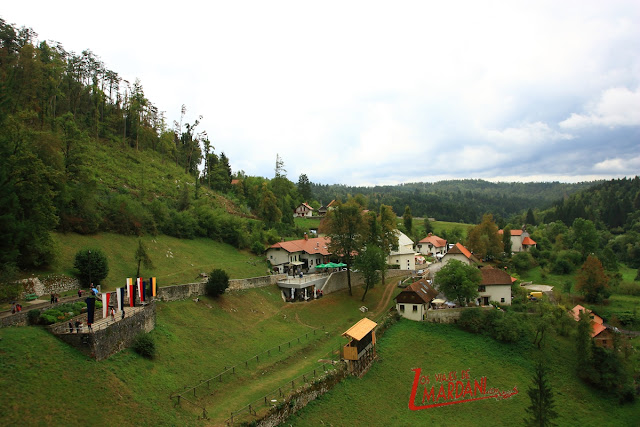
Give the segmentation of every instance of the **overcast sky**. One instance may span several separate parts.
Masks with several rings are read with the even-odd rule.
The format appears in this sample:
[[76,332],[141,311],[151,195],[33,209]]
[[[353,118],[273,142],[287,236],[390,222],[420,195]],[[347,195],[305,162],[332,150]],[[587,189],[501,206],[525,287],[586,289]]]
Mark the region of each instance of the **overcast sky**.
[[640,174],[640,4],[639,0],[523,1],[264,1],[113,1],[107,2],[5,1],[0,14],[9,23],[33,28],[42,40],[58,40],[67,51],[92,50],[109,68],[131,82],[139,77],[146,95],[171,121],[179,118],[181,104],[186,104],[188,123],[203,115],[200,130],[206,130],[218,154],[225,151],[234,172],[243,169],[247,175],[273,177],[277,153],[284,161],[289,179],[295,182],[303,172],[312,182],[364,185],[471,178],[505,181],[578,181]]

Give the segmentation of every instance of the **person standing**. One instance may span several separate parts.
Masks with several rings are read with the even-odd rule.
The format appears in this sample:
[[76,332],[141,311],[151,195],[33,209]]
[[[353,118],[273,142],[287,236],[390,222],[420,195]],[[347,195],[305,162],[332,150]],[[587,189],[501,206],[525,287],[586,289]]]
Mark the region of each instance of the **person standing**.
[[73,325],[71,321],[69,321],[68,324],[69,329],[69,333],[73,333]]
[[79,320],[76,320],[75,323],[76,333],[80,333],[80,329],[81,323]]

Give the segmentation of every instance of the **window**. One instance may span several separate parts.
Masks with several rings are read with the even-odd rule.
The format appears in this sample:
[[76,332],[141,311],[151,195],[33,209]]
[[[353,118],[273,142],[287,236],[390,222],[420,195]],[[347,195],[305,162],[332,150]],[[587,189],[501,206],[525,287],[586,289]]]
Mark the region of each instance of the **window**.
[[478,292],[486,292],[486,288],[485,285],[480,285],[478,288]]
[[501,298],[501,301],[499,302],[504,303],[505,302],[505,298]]
[[417,311],[418,306],[417,305],[413,305],[413,307],[412,312],[416,313],[418,310]]
[[405,309],[404,305],[401,304],[399,307],[400,307],[400,311],[403,312],[405,311]]

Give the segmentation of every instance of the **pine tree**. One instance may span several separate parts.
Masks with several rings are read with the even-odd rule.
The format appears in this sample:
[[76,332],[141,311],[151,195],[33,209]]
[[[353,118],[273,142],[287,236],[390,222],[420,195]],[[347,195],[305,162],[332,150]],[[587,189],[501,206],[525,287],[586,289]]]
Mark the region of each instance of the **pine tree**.
[[547,373],[544,365],[541,361],[536,364],[534,376],[532,378],[532,384],[527,392],[531,401],[531,405],[525,409],[528,415],[524,420],[526,426],[536,426],[543,427],[557,425],[552,422],[558,415],[554,409],[555,405],[553,393],[552,389],[547,379]]

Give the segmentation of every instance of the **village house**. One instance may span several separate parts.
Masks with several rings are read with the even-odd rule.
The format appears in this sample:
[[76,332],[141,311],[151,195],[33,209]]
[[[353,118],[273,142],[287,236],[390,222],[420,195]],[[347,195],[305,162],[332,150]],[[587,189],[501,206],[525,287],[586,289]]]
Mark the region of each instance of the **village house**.
[[431,303],[438,294],[438,293],[425,279],[421,279],[414,282],[406,288],[395,297],[396,303],[396,311],[402,316],[411,320],[421,321],[426,319],[426,315]]
[[266,256],[272,266],[274,271],[278,273],[288,273],[294,275],[299,272],[304,271],[310,271],[315,272],[315,266],[328,262],[330,253],[328,247],[330,240],[328,237],[321,237],[309,238],[305,233],[305,238],[297,240],[278,242],[267,249]]
[[429,232],[428,236],[419,241],[416,246],[417,250],[420,254],[430,256],[434,256],[438,258],[442,258],[447,252],[447,241]]
[[504,305],[511,305],[511,287],[514,280],[509,274],[502,270],[491,267],[485,267],[480,270],[482,277],[482,281],[478,288],[478,293],[477,304],[485,306],[489,305],[492,300]]
[[442,257],[440,262],[429,264],[429,272],[432,277],[451,260],[457,260],[469,265],[479,266],[481,262],[465,247],[461,243],[457,243]]
[[398,265],[400,270],[415,270],[415,259],[414,242],[402,232],[396,229],[396,233],[398,237],[398,246],[397,250],[392,250],[388,256],[387,263],[391,265]]
[[329,211],[334,208],[336,203],[335,200],[332,200],[331,202],[326,205],[321,206],[318,210],[318,215],[321,216],[325,216],[328,212]]
[[296,208],[293,215],[295,217],[311,217],[314,209],[305,202],[303,202],[297,207]]
[[579,321],[581,312],[587,312],[591,320],[591,337],[594,341],[595,345],[607,348],[613,348],[613,333],[604,323],[603,319],[592,311],[580,305],[576,305],[570,312],[574,320]]
[[[526,252],[532,247],[536,245],[536,243],[525,230],[510,230],[512,247],[512,252]],[[498,234],[502,236],[504,234],[504,230],[498,230]]]

